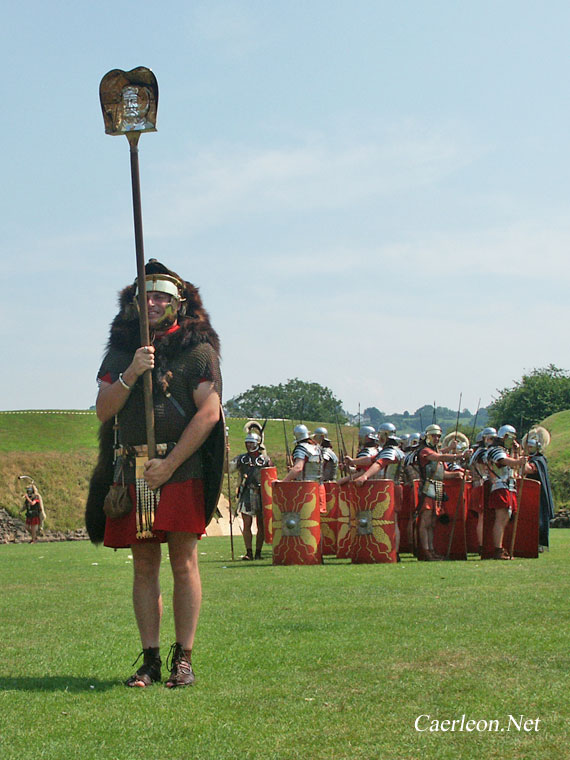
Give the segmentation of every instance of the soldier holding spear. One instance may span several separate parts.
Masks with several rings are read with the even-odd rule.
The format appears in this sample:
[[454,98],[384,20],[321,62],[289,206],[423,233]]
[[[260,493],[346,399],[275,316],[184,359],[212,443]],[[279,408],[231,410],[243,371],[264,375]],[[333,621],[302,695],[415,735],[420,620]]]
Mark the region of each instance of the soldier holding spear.
[[[91,483],[86,512],[87,525],[91,539],[114,548],[131,548],[134,570],[133,605],[142,645],[143,663],[125,685],[144,688],[161,679],[159,641],[162,605],[159,577],[162,542],[167,542],[174,582],[173,605],[176,640],[170,651],[170,674],[166,687],[187,686],[195,681],[190,657],[202,601],[196,542],[204,532],[216,505],[223,471],[224,434],[219,363],[219,342],[196,287],[153,258],[144,266],[137,144],[142,131],[154,131],[158,90],[153,73],[140,67],[129,72],[114,70],[102,79],[100,92],[107,133],[127,135],[130,147],[138,279],[120,293],[120,311],[112,322],[107,351],[100,368],[96,412],[102,423],[100,457]],[[102,516],[102,495],[112,483]],[[114,419],[116,444],[112,445]]]

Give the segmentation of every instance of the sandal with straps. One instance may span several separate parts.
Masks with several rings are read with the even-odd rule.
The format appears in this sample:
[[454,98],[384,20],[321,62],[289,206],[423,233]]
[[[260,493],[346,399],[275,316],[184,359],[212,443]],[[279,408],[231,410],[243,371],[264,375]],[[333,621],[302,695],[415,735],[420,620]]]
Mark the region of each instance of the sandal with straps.
[[143,656],[143,664],[130,678],[125,681],[125,686],[132,687],[144,688],[152,684],[161,680],[161,660],[159,654],[159,648],[149,648],[143,649],[133,664],[133,667],[138,662],[141,656]]
[[165,684],[167,688],[173,688],[181,686],[189,686],[193,684],[195,680],[195,676],[191,664],[191,649],[186,650],[177,642],[171,646],[167,661],[167,667],[171,670],[169,678]]

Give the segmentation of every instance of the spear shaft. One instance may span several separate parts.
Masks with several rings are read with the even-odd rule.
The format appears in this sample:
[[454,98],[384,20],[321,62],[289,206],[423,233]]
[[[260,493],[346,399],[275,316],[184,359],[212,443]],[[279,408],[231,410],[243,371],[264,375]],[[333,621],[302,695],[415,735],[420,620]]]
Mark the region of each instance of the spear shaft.
[[[134,226],[137,274],[140,338],[141,346],[150,346],[150,334],[146,293],[146,288],[141,198],[138,153],[138,142],[141,132],[129,132],[127,138],[129,143]],[[149,460],[156,456],[156,447],[152,382],[152,372],[149,368],[143,375],[143,386],[147,443]]]

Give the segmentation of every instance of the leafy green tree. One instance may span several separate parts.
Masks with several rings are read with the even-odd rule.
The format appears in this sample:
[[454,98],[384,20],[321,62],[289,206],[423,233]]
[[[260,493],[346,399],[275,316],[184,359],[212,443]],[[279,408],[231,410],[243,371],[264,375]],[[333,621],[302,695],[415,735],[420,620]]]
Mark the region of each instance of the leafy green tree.
[[266,386],[255,385],[243,393],[232,398],[224,405],[228,416],[250,417],[257,418],[282,418],[296,420],[316,420],[330,422],[346,422],[346,415],[342,409],[342,402],[334,396],[331,390],[317,383],[306,382],[294,377],[283,384]]
[[519,435],[523,435],[533,425],[538,423],[546,417],[563,410],[570,409],[570,374],[566,371],[551,364],[547,367],[532,370],[529,374],[525,374],[520,381],[515,382],[514,387],[500,390],[498,399],[489,406],[489,417],[491,424],[497,428],[504,424],[512,424],[517,428]]
[[385,414],[379,410],[375,407],[369,407],[364,410],[364,417],[367,417],[370,421],[371,425],[377,428],[385,419]]

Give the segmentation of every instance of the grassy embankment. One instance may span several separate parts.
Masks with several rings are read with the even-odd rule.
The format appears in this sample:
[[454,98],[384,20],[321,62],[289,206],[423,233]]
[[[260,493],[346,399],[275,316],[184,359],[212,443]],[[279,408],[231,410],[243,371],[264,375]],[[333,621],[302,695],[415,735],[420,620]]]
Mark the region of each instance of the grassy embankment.
[[[83,512],[90,474],[97,459],[97,431],[99,426],[94,412],[0,412],[0,506],[16,516],[22,502],[23,485],[16,477],[20,474],[29,474],[36,480],[43,494],[51,528],[64,529],[80,527],[83,523]],[[555,494],[557,507],[566,506],[570,501],[570,410],[551,416],[542,423],[552,433],[552,442],[547,452]],[[265,433],[267,449],[277,466],[281,477],[285,471],[285,451],[283,425],[282,421],[268,421]],[[243,419],[228,419],[231,456],[244,451]],[[349,453],[355,444],[356,428],[343,427],[343,436]],[[285,424],[291,448],[293,423],[288,420]],[[327,425],[336,450],[337,440],[335,426]],[[235,493],[237,474],[232,479],[232,493]],[[223,493],[227,496],[227,479],[224,478]],[[313,421],[306,424],[312,429],[320,423]]]
[[[43,495],[48,519],[47,527],[54,529],[68,529],[83,526],[83,514],[89,479],[97,458],[97,433],[99,426],[95,412],[0,412],[0,506],[16,516],[22,504],[23,486],[18,474],[27,474],[35,479]],[[285,449],[283,421],[268,421],[265,433],[266,446],[281,476],[285,473]],[[231,457],[244,451],[244,419],[228,419]],[[343,435],[348,451],[352,450],[356,435],[356,428],[343,428]],[[291,448],[293,423],[288,420],[285,425]],[[232,493],[236,492],[237,474],[232,477]],[[336,432],[328,425],[330,431],[336,449]],[[222,492],[227,496],[227,478],[224,479]],[[319,423],[313,421],[305,423],[312,429]]]

